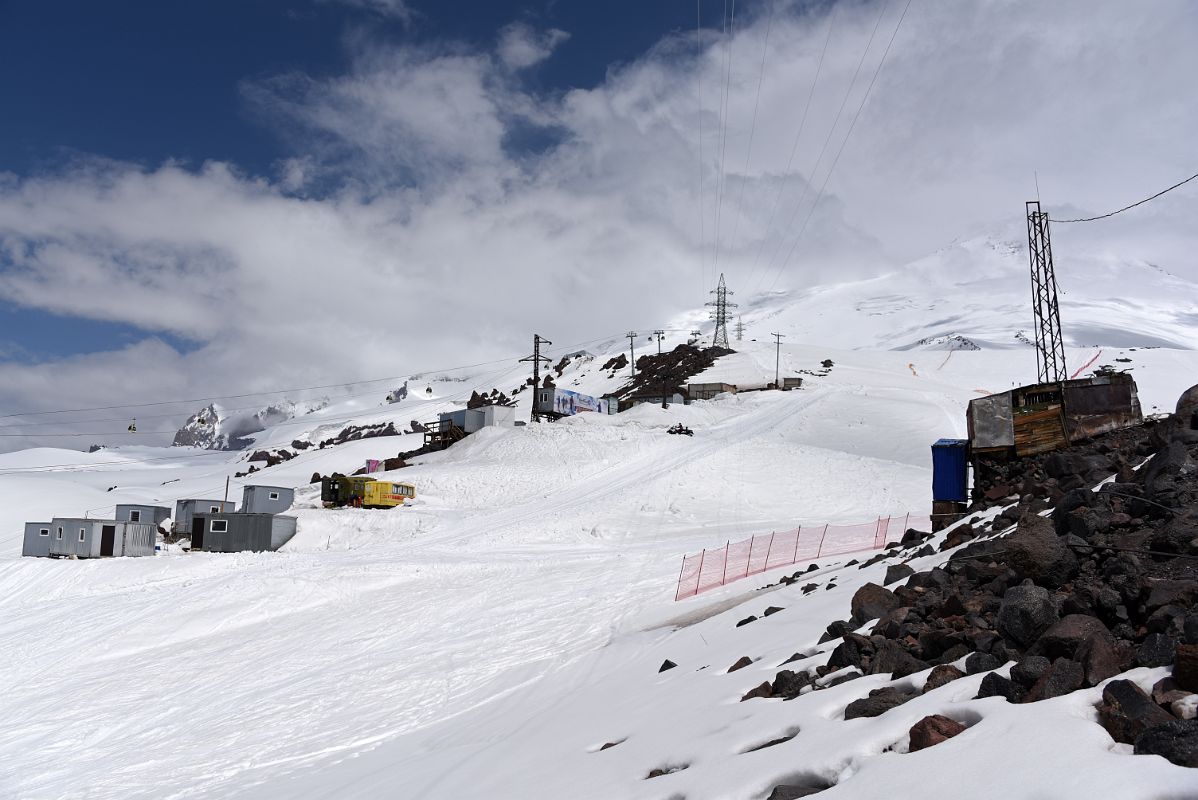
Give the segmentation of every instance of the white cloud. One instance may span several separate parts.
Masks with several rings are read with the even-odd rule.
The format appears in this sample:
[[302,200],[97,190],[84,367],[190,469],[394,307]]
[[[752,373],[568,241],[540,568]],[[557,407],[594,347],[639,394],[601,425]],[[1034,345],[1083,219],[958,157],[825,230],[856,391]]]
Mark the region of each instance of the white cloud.
[[[95,404],[131,401],[130,385],[157,396],[189,396],[386,375],[522,352],[533,329],[563,343],[654,324],[703,302],[719,268],[742,300],[754,289],[873,275],[970,233],[1016,228],[1037,171],[1044,199],[1053,212],[1106,211],[1189,175],[1198,108],[1187,102],[1189,76],[1198,72],[1195,11],[1185,4],[1159,4],[1150,16],[1117,4],[972,4],[914,4],[803,238],[797,236],[902,7],[889,5],[840,122],[832,126],[880,7],[871,2],[838,5],[830,44],[792,172],[785,168],[829,23],[824,12],[785,7],[774,18],[757,120],[751,131],[765,21],[750,20],[733,40],[725,145],[720,122],[728,42],[711,30],[697,58],[693,31],[666,37],[644,57],[612,71],[601,85],[544,97],[527,89],[517,71],[544,58],[562,37],[520,25],[505,28],[493,53],[440,42],[402,48],[356,43],[357,57],[347,73],[323,79],[296,73],[246,85],[246,97],[291,147],[275,178],[247,176],[228,164],[140,166],[96,161],[33,177],[0,176],[0,296],[29,307],[135,324],[196,339],[201,348],[182,356],[158,342],[32,368],[7,363],[0,370],[0,403],[9,408],[61,407],[61,397],[84,386]],[[1062,280],[1068,286],[1068,247],[1101,246],[1190,278],[1198,277],[1192,225],[1198,193],[1179,191],[1106,227],[1054,231]],[[713,248],[721,154],[724,167],[718,268]],[[552,143],[539,151],[523,146],[532,133]],[[383,348],[345,347],[355,341],[386,342]],[[697,135],[702,122],[702,207]],[[123,380],[95,383],[118,368]]]
[[381,17],[396,19],[406,24],[413,20],[415,13],[406,0],[318,0],[318,2],[329,3],[336,3],[350,7],[357,8],[377,15]]
[[569,33],[558,29],[539,31],[527,24],[517,22],[509,25],[500,31],[497,52],[500,61],[509,69],[518,70],[527,68],[543,61],[551,55],[557,47],[569,39]]

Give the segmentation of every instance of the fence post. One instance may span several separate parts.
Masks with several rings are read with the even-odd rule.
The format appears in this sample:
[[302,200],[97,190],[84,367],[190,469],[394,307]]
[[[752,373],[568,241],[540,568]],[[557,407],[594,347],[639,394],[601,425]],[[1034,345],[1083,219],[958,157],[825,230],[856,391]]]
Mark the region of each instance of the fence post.
[[801,524],[796,530],[796,539],[793,558],[792,557],[791,565],[797,563],[797,554],[800,540],[801,536]]
[[748,577],[751,565],[751,561],[753,552],[753,548],[755,544],[756,536],[752,536],[750,540],[750,550],[747,559],[746,564],[746,568],[745,573],[743,577]]
[[769,559],[771,554],[773,541],[774,541],[775,532],[772,531],[771,534],[769,544],[767,547],[767,554],[763,568],[763,572],[769,569]]
[[909,522],[910,514],[908,511],[904,518],[903,528],[902,532],[904,536],[909,527]]
[[701,553],[699,568],[696,574],[695,585],[695,596],[701,591],[701,583],[702,569],[704,564],[706,549],[704,548]]
[[684,572],[685,571],[687,556],[684,555],[682,561],[682,565],[679,576],[676,591],[675,602],[679,602],[681,591],[681,583]]
[[726,577],[730,544],[730,540],[727,540],[724,550],[724,563],[720,586],[726,585]]
[[824,542],[829,524],[825,524],[817,550],[816,558],[819,558],[822,552],[822,546]]

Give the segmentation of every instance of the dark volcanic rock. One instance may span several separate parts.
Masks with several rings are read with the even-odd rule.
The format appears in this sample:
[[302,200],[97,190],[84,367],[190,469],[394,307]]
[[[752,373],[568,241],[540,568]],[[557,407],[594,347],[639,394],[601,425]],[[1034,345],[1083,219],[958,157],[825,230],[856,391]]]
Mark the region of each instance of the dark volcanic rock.
[[1073,658],[1083,643],[1096,638],[1114,644],[1114,636],[1097,617],[1081,614],[1070,614],[1055,623],[1040,636],[1029,651],[1032,655],[1043,655],[1051,659],[1062,657]]
[[798,696],[803,688],[813,683],[811,676],[806,672],[796,672],[789,670],[782,670],[776,675],[771,688],[773,696],[791,699]]
[[756,698],[769,698],[773,696],[772,688],[770,682],[764,682],[745,693],[741,698],[741,702]]
[[1166,666],[1173,663],[1175,643],[1171,636],[1161,633],[1150,633],[1136,651],[1136,665],[1144,667],[1155,667]]
[[924,694],[964,676],[965,674],[955,667],[951,665],[938,665],[931,670],[922,690]]
[[1038,585],[1057,589],[1077,573],[1078,563],[1075,556],[1057,534],[1052,523],[1044,518],[1033,515],[1021,519],[1015,532],[1008,536],[1005,541],[1007,563],[1020,578],[1030,578]]
[[1011,668],[1010,673],[1011,680],[1026,689],[1030,689],[1051,667],[1051,662],[1043,656],[1024,656]]
[[1151,698],[1132,682],[1127,680],[1115,680],[1108,683],[1103,690],[1103,701],[1098,707],[1100,723],[1116,741],[1131,744],[1147,729],[1172,721],[1173,717],[1153,702]]
[[897,564],[888,566],[882,585],[887,586],[911,575],[914,574],[914,569],[905,564]]
[[728,668],[727,672],[730,673],[751,665],[753,662],[751,658],[747,656],[743,656],[732,665]]
[[1047,590],[1037,586],[1020,585],[1009,588],[1004,595],[996,620],[996,627],[998,631],[1019,645],[1027,646],[1033,642],[1057,620],[1056,609]]
[[868,696],[854,701],[846,707],[844,716],[846,720],[862,717],[875,717],[912,699],[916,696],[902,692],[893,687],[884,687],[870,692]]
[[966,670],[966,674],[971,675],[990,671],[996,669],[1003,664],[998,659],[987,653],[975,652],[968,656],[965,663]]
[[750,616],[741,620],[736,623],[736,627],[741,627],[748,624],[752,623],[759,618],[754,615],[750,615]]
[[1198,644],[1178,644],[1175,649],[1173,670],[1172,674],[1181,689],[1193,692],[1198,692]]
[[1139,754],[1151,754],[1160,755],[1178,766],[1194,768],[1198,766],[1198,719],[1189,720],[1173,720],[1150,728],[1137,737],[1134,742],[1134,753]]
[[967,728],[953,719],[939,715],[930,715],[917,722],[909,731],[910,743],[909,752],[915,752],[936,745],[963,732]]
[[676,667],[677,664],[667,659],[662,664],[659,669],[659,673],[663,672]]
[[869,670],[870,674],[890,673],[895,679],[907,676],[929,668],[929,664],[914,657],[893,640],[887,639],[878,644],[876,651],[871,660]]
[[880,618],[890,611],[899,608],[902,604],[896,595],[883,587],[873,583],[867,583],[857,590],[851,601],[852,619],[860,625],[870,619]]
[[1083,687],[1084,679],[1084,672],[1080,663],[1065,658],[1058,658],[1033,686],[1025,698],[1025,702],[1034,702],[1064,695]]
[[781,784],[776,786],[766,800],[797,800],[817,794],[823,791],[826,787],[817,787],[797,785],[787,785]]
[[1023,693],[1022,688],[1008,679],[994,672],[987,673],[981,683],[975,699],[997,696],[1004,697],[1008,702],[1017,703],[1022,699]]

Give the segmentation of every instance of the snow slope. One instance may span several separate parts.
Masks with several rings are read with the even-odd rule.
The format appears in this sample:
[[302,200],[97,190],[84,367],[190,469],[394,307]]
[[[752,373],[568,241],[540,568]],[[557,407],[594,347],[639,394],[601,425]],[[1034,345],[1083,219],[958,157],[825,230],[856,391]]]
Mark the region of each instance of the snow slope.
[[[298,486],[299,535],[278,554],[163,554],[155,558],[71,562],[19,558],[21,523],[55,514],[107,515],[115,502],[172,502],[176,497],[221,496],[227,476],[246,468],[246,454],[175,448],[120,448],[91,454],[45,449],[0,455],[0,671],[8,680],[0,704],[0,796],[25,798],[298,797],[490,798],[623,797],[755,798],[781,778],[802,770],[839,786],[825,796],[875,796],[884,787],[961,787],[928,777],[977,769],[978,797],[1029,797],[1028,787],[1054,785],[1059,796],[1181,797],[1190,773],[1114,751],[1076,697],[1041,704],[1027,714],[958,696],[915,701],[887,722],[835,718],[872,678],[787,704],[741,704],[738,697],[793,651],[811,649],[827,620],[843,616],[854,587],[878,574],[824,563],[813,578],[837,587],[802,598],[787,588],[756,598],[752,580],[676,605],[672,597],[681,554],[798,523],[855,522],[928,508],[930,442],[963,433],[967,399],[1026,379],[1031,353],[1023,349],[868,351],[801,345],[782,345],[782,374],[805,373],[803,391],[747,393],[669,410],[645,406],[611,418],[586,415],[554,424],[487,430],[394,474],[418,485],[413,506],[388,512],[321,509],[309,478],[417,447],[419,435],[371,439],[301,452],[295,459],[231,483],[233,498],[247,482]],[[524,377],[518,364],[459,380],[413,380],[408,399],[389,405],[380,397],[348,398],[260,433],[255,446],[281,448],[297,438],[320,442],[348,425],[425,420],[462,403],[472,390],[514,389]],[[1198,352],[1129,348],[1102,351],[1135,372],[1145,410],[1167,409],[1198,372]],[[938,703],[980,721],[964,737],[925,753],[901,755],[902,726]],[[765,342],[746,342],[700,378],[749,385],[773,380],[775,350]],[[622,345],[616,342],[569,366],[557,384],[599,394],[621,382],[597,368]],[[968,754],[971,741],[1038,763],[1034,772],[999,770]],[[733,621],[772,602],[788,611],[741,629]],[[749,754],[740,752],[797,727],[800,732],[786,744]],[[721,674],[741,654],[760,660],[742,673]],[[677,629],[665,623],[695,609],[702,621]],[[1060,764],[1030,758],[1056,740]],[[649,770],[684,763],[689,769],[646,781]],[[665,435],[675,421],[695,429],[694,438]],[[1098,350],[1070,349],[1070,363],[1082,364]],[[681,668],[657,676],[663,657]],[[741,597],[748,605],[717,612]]]

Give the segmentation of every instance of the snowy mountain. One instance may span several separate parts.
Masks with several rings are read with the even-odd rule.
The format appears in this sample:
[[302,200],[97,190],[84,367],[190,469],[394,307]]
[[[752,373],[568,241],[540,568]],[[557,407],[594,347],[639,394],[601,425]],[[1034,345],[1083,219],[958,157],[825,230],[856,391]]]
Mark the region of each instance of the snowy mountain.
[[253,435],[292,419],[297,415],[311,413],[327,406],[328,400],[297,403],[285,400],[247,413],[227,410],[219,404],[211,403],[188,418],[185,424],[176,432],[172,443],[172,447],[193,447],[210,450],[242,450],[254,443]]
[[[765,341],[770,331],[783,331],[791,341],[820,342],[836,347],[898,350],[942,348],[958,338],[987,349],[1027,347],[1032,335],[1031,294],[1026,241],[983,237],[953,243],[931,255],[877,278],[816,287],[800,292],[781,292],[737,298],[750,336]],[[1070,254],[1060,247],[1055,267],[1059,285],[1062,325],[1066,343],[1075,347],[1146,347],[1193,348],[1198,342],[1198,284],[1177,277],[1156,266],[1101,250]],[[755,284],[742,287],[730,276],[729,287],[743,292]],[[695,315],[681,321],[693,325],[703,318]]]
[[[962,793],[962,774],[974,775],[970,797],[1026,797],[1050,783],[1055,797],[1181,798],[1193,772],[1122,752],[1090,719],[1086,703],[1061,697],[1031,716],[972,699],[977,681],[922,699],[894,718],[843,720],[843,706],[882,679],[871,675],[798,702],[740,703],[741,696],[796,651],[813,652],[826,621],[841,617],[859,585],[880,579],[884,564],[859,571],[848,556],[818,559],[809,596],[798,585],[758,591],[791,570],[774,572],[675,603],[681,557],[760,533],[928,514],[931,441],[964,434],[968,399],[1035,378],[1034,356],[1016,335],[1029,327],[1019,249],[982,240],[956,245],[888,277],[745,301],[750,335],[693,380],[760,387],[780,374],[805,378],[801,391],[745,393],[669,409],[645,405],[612,417],[585,414],[556,423],[487,429],[388,474],[418,487],[412,507],[387,511],[322,509],[312,473],[348,472],[423,444],[413,427],[496,389],[515,399],[521,422],[530,412],[527,363],[412,375],[407,392],[357,392],[239,412],[212,404],[191,417],[170,448],[118,447],[91,453],[43,448],[0,456],[0,588],[9,613],[0,617],[0,663],[9,680],[0,708],[9,735],[0,738],[0,795],[16,797],[443,798],[764,798],[775,783],[833,775],[827,797]],[[297,487],[298,534],[280,553],[188,554],[169,550],[154,558],[70,561],[19,558],[22,523],[68,515],[108,516],[117,502],[172,504],[177,498],[219,496],[228,480],[232,497],[254,482]],[[1113,263],[1083,288],[1068,284],[1063,310],[1071,368],[1112,363],[1135,374],[1145,413],[1169,410],[1198,373],[1198,352],[1177,346],[1194,341],[1193,286],[1139,266]],[[628,346],[617,338],[597,342],[553,372],[556,386],[599,396],[628,383],[627,369],[603,369]],[[913,715],[938,713],[952,708],[987,720],[969,731],[981,750],[944,746],[921,753],[895,752]],[[249,453],[232,449],[251,439],[256,449],[295,448],[294,457],[245,477]],[[739,628],[735,622],[772,604],[803,609]],[[671,326],[664,348],[682,344],[698,313]],[[335,443],[349,426],[398,434]],[[1036,769],[998,769],[988,751]],[[730,676],[731,662],[744,654],[755,664]],[[666,434],[676,422],[693,429],[693,438]],[[764,330],[788,333],[777,351]],[[657,674],[665,657],[685,667]],[[929,568],[938,557],[924,555],[911,566]],[[1038,762],[1053,747],[1059,761]]]

